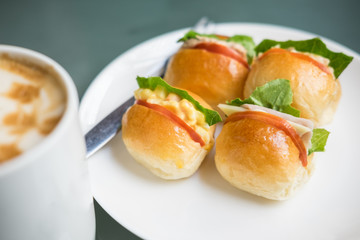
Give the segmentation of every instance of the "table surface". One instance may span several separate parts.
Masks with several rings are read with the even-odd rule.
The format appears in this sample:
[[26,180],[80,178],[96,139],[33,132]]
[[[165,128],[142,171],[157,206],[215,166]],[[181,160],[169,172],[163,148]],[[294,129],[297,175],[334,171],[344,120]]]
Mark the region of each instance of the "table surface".
[[[325,1],[307,0],[296,1],[278,0],[269,1],[265,0],[211,0],[207,1],[189,0],[160,0],[156,1],[142,0],[101,1],[79,0],[64,0],[60,1],[46,0],[21,1],[17,0],[0,0],[0,44],[16,45],[35,50],[45,54],[57,61],[70,73],[76,85],[80,99],[97,74],[113,59],[128,49],[148,39],[173,30],[191,26],[204,15],[216,23],[225,22],[244,22],[267,23],[291,27],[318,34],[340,43],[355,51],[360,53],[360,16],[358,12],[360,8],[360,2],[355,0],[329,0]],[[105,240],[114,239],[140,239],[124,228],[109,216],[95,200],[97,232],[97,239]]]

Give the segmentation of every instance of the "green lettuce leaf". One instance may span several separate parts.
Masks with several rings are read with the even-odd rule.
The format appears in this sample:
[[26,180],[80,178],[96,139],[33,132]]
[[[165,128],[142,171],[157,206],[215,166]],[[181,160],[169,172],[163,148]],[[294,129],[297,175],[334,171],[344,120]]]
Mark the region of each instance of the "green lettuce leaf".
[[197,36],[201,36],[205,37],[214,38],[220,40],[220,39],[217,35],[213,34],[201,34],[196,32],[192,30],[191,30],[185,34],[182,38],[177,41],[178,42],[184,42],[190,39],[197,39]]
[[228,42],[233,42],[241,45],[246,49],[247,53],[247,60],[250,65],[252,61],[252,60],[256,53],[255,52],[254,47],[255,49],[255,44],[253,40],[250,36],[244,35],[235,35],[226,39],[222,39],[217,36],[218,35],[212,34],[201,34],[196,32],[192,30],[191,30],[185,34],[182,38],[177,41],[180,42],[184,42],[190,39],[197,39],[198,36],[212,38],[223,41]]
[[226,41],[230,42],[234,42],[240,44],[246,49],[247,53],[247,60],[250,65],[252,62],[253,57],[256,55],[254,48],[255,48],[255,44],[253,40],[250,36],[244,35],[235,35],[226,40]]
[[330,60],[329,66],[334,69],[334,75],[337,79],[340,75],[350,63],[352,61],[353,57],[345,55],[346,54],[330,51],[326,46],[321,40],[320,38],[314,38],[309,40],[295,41],[290,40],[288,41],[278,41],[266,39],[261,42],[255,49],[256,54],[263,53],[273,47],[279,47],[283,49],[293,48],[299,52],[305,52],[314,54],[319,55],[326,58]]
[[167,92],[170,93],[174,93],[178,95],[183,99],[187,100],[193,104],[197,110],[203,113],[205,117],[205,120],[209,125],[210,126],[217,123],[222,121],[222,120],[218,112],[205,108],[197,101],[192,97],[189,95],[187,91],[175,88],[166,83],[161,77],[151,77],[147,78],[138,76],[137,78],[137,82],[140,88],[147,88],[153,90],[158,86],[160,86],[164,87]]
[[227,103],[227,104],[236,106],[240,106],[244,104],[254,104],[260,106],[268,108],[298,117],[300,116],[300,111],[290,106],[292,102],[293,93],[291,89],[289,80],[283,79],[277,79],[271,81],[260,87],[257,87],[250,96],[248,99],[242,100],[238,98]]
[[325,147],[328,137],[330,133],[327,130],[319,128],[315,128],[317,129],[313,129],[313,135],[311,139],[311,143],[312,145],[310,149],[308,151],[308,155],[312,154],[314,152],[323,152],[325,151]]

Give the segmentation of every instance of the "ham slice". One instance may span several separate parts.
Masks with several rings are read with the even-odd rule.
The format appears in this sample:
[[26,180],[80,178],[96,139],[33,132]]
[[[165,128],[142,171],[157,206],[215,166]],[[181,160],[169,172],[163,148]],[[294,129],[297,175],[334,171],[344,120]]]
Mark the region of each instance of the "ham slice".
[[298,135],[299,135],[303,142],[306,148],[307,149],[311,148],[311,143],[312,131],[314,127],[314,125],[312,121],[302,118],[295,117],[291,115],[284,113],[271,109],[264,107],[251,104],[245,104],[239,107],[225,104],[219,104],[218,107],[226,113],[224,114],[230,115],[235,112],[248,111],[259,111],[268,113],[279,117],[282,118],[290,123],[295,129]]

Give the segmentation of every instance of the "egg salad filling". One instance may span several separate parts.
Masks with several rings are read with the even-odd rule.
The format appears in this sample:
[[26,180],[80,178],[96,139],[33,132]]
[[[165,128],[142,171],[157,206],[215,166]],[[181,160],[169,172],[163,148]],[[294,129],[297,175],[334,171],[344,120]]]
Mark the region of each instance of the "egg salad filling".
[[198,133],[206,145],[210,143],[209,125],[206,123],[204,114],[197,110],[191,102],[185,99],[180,98],[177,94],[173,93],[168,93],[163,86],[158,86],[153,90],[146,88],[140,88],[135,91],[134,94],[136,100],[142,100],[152,104],[156,104],[161,106],[165,108],[173,113],[187,124]]

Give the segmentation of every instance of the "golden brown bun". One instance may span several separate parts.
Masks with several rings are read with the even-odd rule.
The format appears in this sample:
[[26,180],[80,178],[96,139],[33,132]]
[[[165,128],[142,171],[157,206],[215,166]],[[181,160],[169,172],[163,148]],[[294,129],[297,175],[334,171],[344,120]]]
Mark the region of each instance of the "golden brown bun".
[[307,167],[303,167],[299,157],[299,151],[289,136],[282,131],[265,123],[251,119],[244,119],[226,123],[216,141],[216,149],[215,160],[216,166],[219,172],[229,183],[238,188],[256,195],[275,200],[285,200],[300,186],[307,181],[313,169],[312,156],[308,158],[308,163]]
[[[209,131],[211,138],[210,142],[202,148],[199,143],[192,140],[188,132],[160,113],[147,107],[141,105],[135,104],[126,112],[122,120],[122,137],[127,149],[134,159],[147,168],[153,173],[158,176],[165,179],[177,179],[189,177],[196,171],[207,154],[211,149],[214,143],[214,137],[215,125],[211,126]],[[191,95],[205,107],[210,108],[205,102],[192,94]]]
[[212,53],[208,51],[200,49],[180,49],[171,59],[168,64],[164,80],[173,86],[183,88],[191,91],[197,94],[210,104],[214,109],[218,111],[217,105],[220,103],[224,103],[235,98],[242,97],[243,87],[248,73],[248,69],[237,61],[229,57],[220,54]]
[[301,111],[301,117],[312,120],[316,126],[321,126],[331,122],[341,96],[341,88],[339,80],[335,80],[332,75],[325,73],[309,61],[294,56],[289,52],[284,52],[278,53],[269,53],[258,59],[254,63],[249,74],[244,87],[244,97],[248,98],[256,87],[264,85],[265,83],[278,78],[282,78],[290,80],[291,87],[293,91],[293,102],[292,106]]

